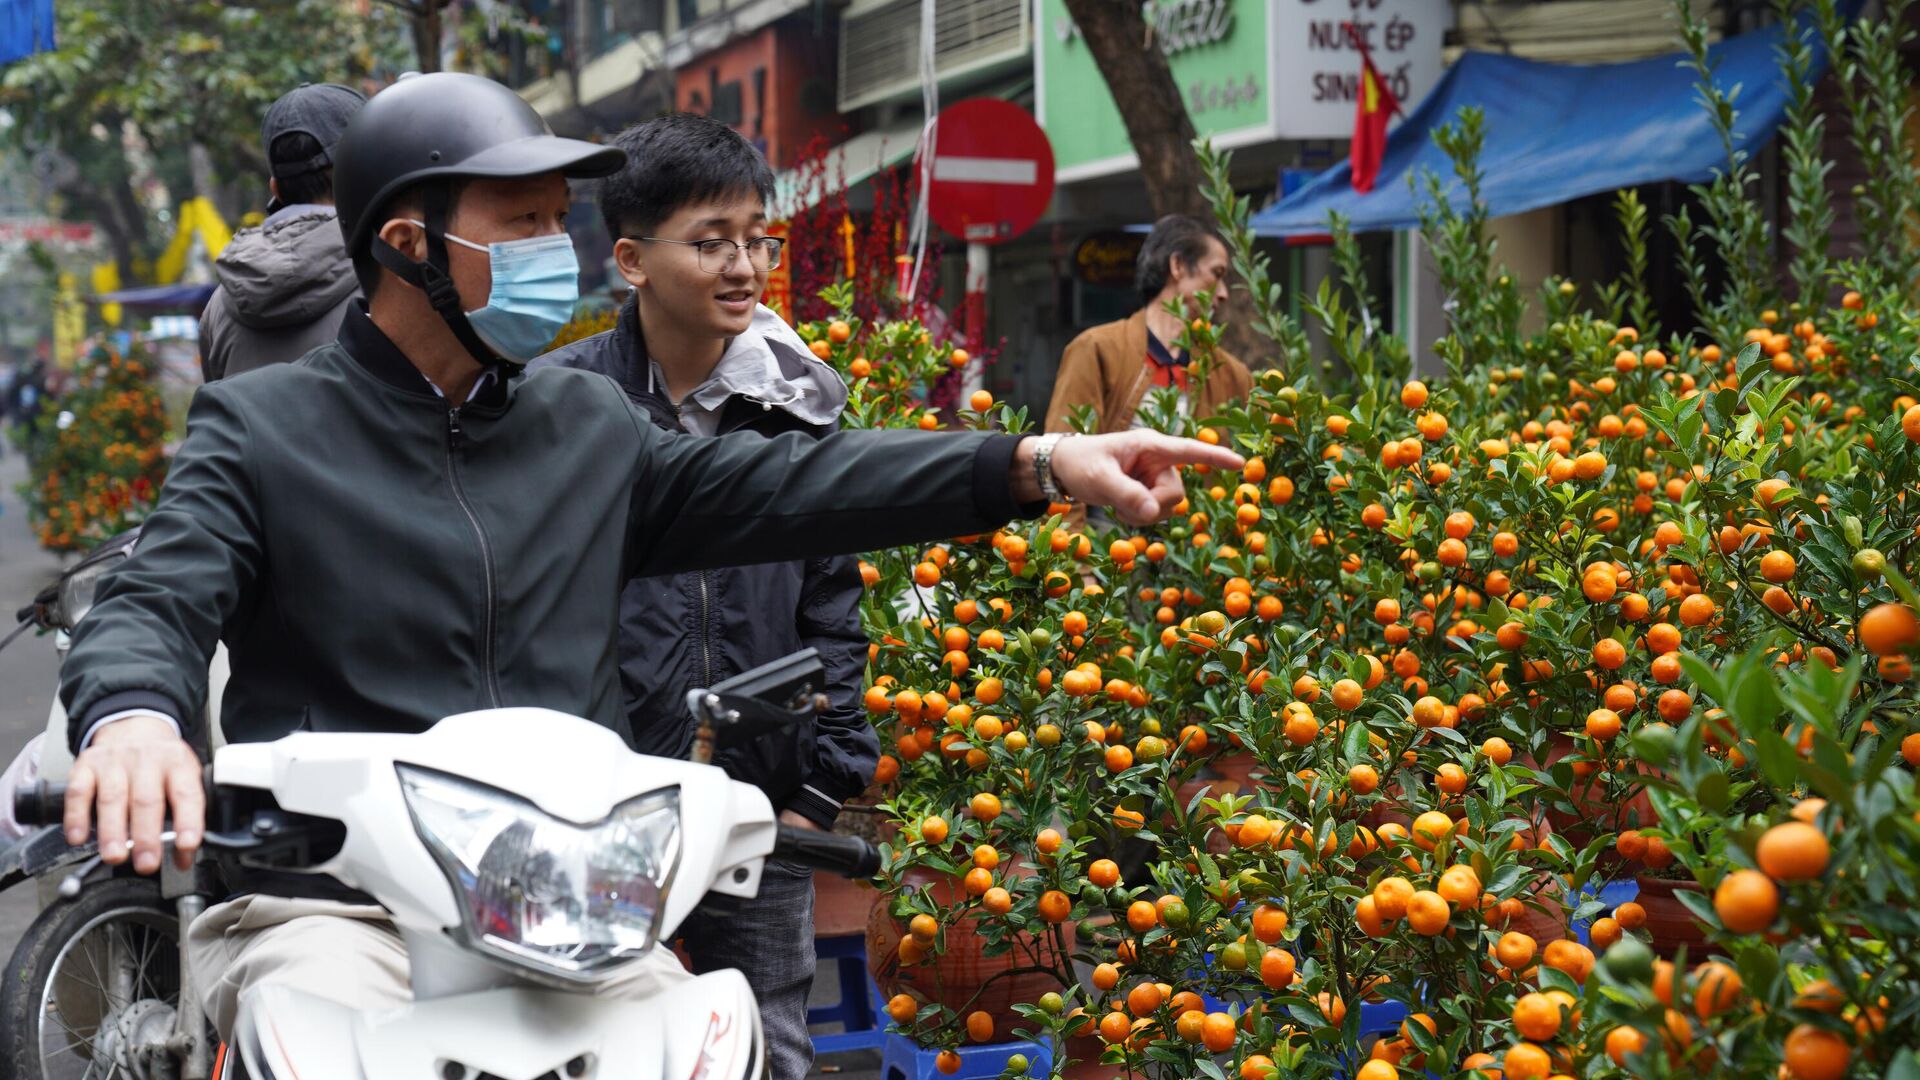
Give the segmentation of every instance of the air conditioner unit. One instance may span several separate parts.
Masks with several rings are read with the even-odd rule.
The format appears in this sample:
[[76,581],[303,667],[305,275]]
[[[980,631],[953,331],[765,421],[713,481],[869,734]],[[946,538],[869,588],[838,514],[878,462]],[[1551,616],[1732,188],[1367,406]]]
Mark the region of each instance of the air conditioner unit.
[[[854,3],[842,14],[837,105],[842,112],[919,93],[920,77],[921,0],[876,0]],[[1031,0],[934,0],[934,71],[942,82],[958,77],[1032,62]]]

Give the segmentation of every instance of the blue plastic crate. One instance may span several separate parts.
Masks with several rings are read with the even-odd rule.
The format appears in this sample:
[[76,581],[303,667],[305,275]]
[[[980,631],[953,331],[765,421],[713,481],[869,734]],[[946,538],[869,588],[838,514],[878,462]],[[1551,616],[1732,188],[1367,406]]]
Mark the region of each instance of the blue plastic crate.
[[994,1080],[1005,1072],[1009,1058],[1022,1053],[1029,1059],[1028,1076],[1043,1077],[1050,1073],[1052,1061],[1051,1049],[1041,1044],[1021,1041],[961,1046],[957,1051],[961,1059],[960,1069],[952,1074],[940,1073],[935,1064],[939,1051],[922,1048],[904,1036],[892,1035],[886,1039],[881,1070],[881,1080]]
[[[1589,882],[1575,898],[1574,908],[1587,899],[1596,896],[1604,906],[1603,911],[1610,912],[1619,905],[1637,899],[1639,885],[1633,880],[1597,883]],[[1587,921],[1575,918],[1570,920],[1570,928],[1579,944],[1591,947],[1590,934],[1590,925]]]
[[1364,1036],[1396,1031],[1407,1016],[1405,1004],[1394,1000],[1377,1003],[1361,1003],[1359,1013],[1359,1035]]
[[836,1033],[815,1033],[812,1038],[816,1055],[879,1049],[885,1044],[887,1020],[883,1003],[868,971],[864,934],[815,939],[817,959],[836,961],[841,999],[833,1005],[810,1007],[807,1012],[807,1025],[840,1024],[844,1030]]

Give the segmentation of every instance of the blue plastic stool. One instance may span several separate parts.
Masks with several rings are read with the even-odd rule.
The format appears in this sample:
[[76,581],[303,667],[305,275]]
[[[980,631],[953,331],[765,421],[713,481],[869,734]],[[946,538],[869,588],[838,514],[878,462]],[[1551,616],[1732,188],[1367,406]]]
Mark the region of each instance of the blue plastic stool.
[[1020,1041],[992,1044],[966,1045],[957,1049],[962,1063],[956,1074],[941,1074],[935,1064],[939,1051],[923,1049],[905,1036],[887,1036],[879,1080],[993,1080],[1004,1073],[1009,1059],[1016,1054],[1025,1054],[1029,1061],[1028,1075],[1044,1077],[1051,1071],[1051,1048],[1041,1044]]
[[840,1000],[834,1004],[808,1008],[807,1025],[841,1024],[843,1032],[812,1035],[816,1055],[882,1048],[887,1039],[884,1007],[867,969],[864,935],[849,935],[816,939],[816,958],[836,960],[839,978]]
[[1407,1015],[1406,1005],[1397,1001],[1387,1001],[1378,1003],[1361,1003],[1358,1033],[1363,1036],[1397,1031]]
[[[1635,880],[1597,883],[1589,882],[1576,897],[1576,907],[1587,898],[1597,897],[1604,906],[1604,911],[1609,912],[1621,904],[1637,899],[1638,885]],[[1589,922],[1575,918],[1570,921],[1570,928],[1580,944],[1591,947]]]

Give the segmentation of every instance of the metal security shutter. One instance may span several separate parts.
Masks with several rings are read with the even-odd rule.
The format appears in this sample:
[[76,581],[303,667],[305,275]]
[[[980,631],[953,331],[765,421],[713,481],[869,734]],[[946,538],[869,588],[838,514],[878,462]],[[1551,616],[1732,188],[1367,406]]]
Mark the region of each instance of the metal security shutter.
[[[856,3],[843,14],[839,70],[838,106],[842,113],[919,90],[919,55],[921,0],[884,0],[876,3]],[[935,11],[935,72],[942,81],[993,66],[1028,60],[1031,54],[1030,0],[937,0]]]
[[[1670,53],[1681,47],[1672,17],[1673,0],[1467,0],[1457,7],[1457,29],[1450,37],[1449,63],[1464,49],[1495,52],[1532,59],[1571,63],[1616,62]],[[1719,40],[1725,11],[1712,0],[1689,0],[1691,9],[1708,21],[1713,40]]]

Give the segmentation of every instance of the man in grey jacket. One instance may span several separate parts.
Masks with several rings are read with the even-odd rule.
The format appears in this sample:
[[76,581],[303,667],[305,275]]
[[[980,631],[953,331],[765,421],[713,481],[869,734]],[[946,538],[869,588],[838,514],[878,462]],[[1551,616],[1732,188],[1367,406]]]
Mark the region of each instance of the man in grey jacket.
[[290,362],[335,339],[347,308],[361,294],[337,222],[334,206],[332,153],[340,136],[365,99],[345,86],[305,84],[277,100],[265,114],[261,139],[271,167],[269,215],[261,227],[240,231],[216,260],[221,283],[201,316],[200,349],[204,378],[210,382],[272,364]]

